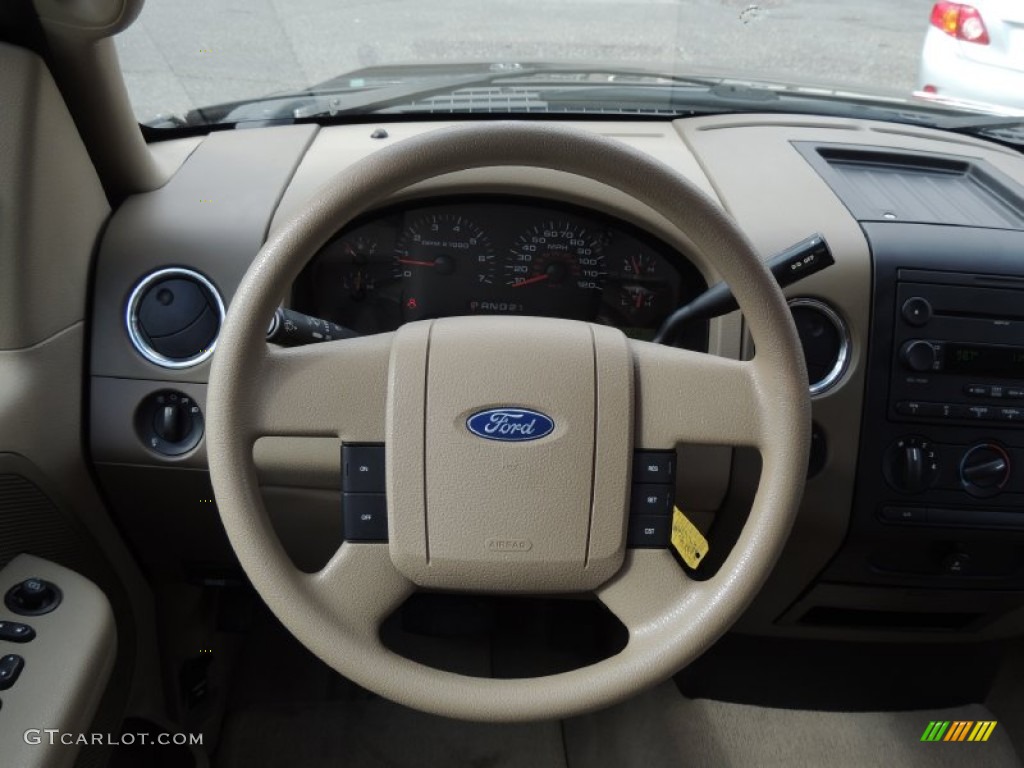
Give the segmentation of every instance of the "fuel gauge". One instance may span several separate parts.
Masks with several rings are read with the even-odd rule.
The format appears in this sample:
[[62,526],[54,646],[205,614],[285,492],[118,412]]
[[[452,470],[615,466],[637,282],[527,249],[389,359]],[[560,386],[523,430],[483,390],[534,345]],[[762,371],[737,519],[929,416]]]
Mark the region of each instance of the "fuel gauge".
[[643,286],[625,285],[618,292],[618,305],[624,314],[632,319],[641,318],[653,310],[657,297],[657,292]]

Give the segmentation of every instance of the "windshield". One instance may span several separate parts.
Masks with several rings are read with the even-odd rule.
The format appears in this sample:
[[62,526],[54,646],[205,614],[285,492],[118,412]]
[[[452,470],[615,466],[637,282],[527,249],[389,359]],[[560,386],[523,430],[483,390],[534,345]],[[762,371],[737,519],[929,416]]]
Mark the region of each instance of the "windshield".
[[[352,0],[259,0],[236,2],[148,0],[139,19],[115,40],[135,113],[141,122],[164,126],[376,111],[438,111],[440,93],[450,111],[496,110],[493,96],[502,94],[501,111],[575,111],[622,108],[638,113],[683,112],[690,99],[680,88],[742,82],[747,90],[729,92],[728,109],[739,110],[755,88],[797,90],[805,95],[826,93],[833,104],[854,98],[936,104],[1012,114],[1024,108],[1024,3],[1001,0],[965,5],[914,0],[841,3],[818,0],[765,0],[757,4],[734,0],[451,0],[371,2]],[[367,99],[365,91],[403,84],[405,90],[378,93],[386,99]],[[590,86],[570,94],[564,89],[575,67],[582,74],[573,84]],[[450,84],[469,94],[453,106]],[[259,111],[238,107],[276,96]],[[480,102],[474,87],[489,87],[487,104]],[[309,101],[309,88],[331,96]],[[560,85],[555,97],[536,88]],[[642,80],[639,73],[657,73],[661,78]],[[702,112],[711,111],[706,100],[695,102]],[[646,91],[629,91],[628,85],[646,86]],[[308,100],[279,98],[304,94]]]

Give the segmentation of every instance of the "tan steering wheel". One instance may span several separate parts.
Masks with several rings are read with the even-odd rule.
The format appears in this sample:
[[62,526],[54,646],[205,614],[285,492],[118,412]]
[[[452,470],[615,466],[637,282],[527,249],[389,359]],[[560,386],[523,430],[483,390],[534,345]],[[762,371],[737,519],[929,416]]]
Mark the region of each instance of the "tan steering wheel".
[[[347,678],[397,702],[438,714],[473,720],[515,721],[568,716],[616,702],[670,676],[691,661],[731,626],[759,590],[784,545],[801,497],[807,464],[810,412],[806,373],[796,332],[781,292],[743,235],[717,205],[671,169],[616,141],[549,124],[490,123],[434,131],[378,151],[337,176],[263,246],[231,302],[211,371],[207,418],[209,467],[222,520],[242,566],[269,607],[306,647]],[[266,345],[263,334],[284,292],[315,252],[347,222],[414,183],[463,169],[513,165],[561,170],[616,187],[668,218],[732,287],[757,347],[754,360],[743,362],[635,341],[606,326],[543,318],[451,318],[407,324],[394,333],[288,349]],[[467,677],[420,665],[383,647],[379,625],[418,587],[478,592],[560,594],[592,591],[625,625],[630,636],[623,651],[594,665],[551,676],[506,680]],[[345,543],[319,573],[296,570],[275,534],[260,496],[253,458],[253,442],[262,435],[331,436],[345,442],[385,442],[389,540],[387,544]],[[634,449],[672,449],[679,443],[755,446],[763,457],[760,484],[742,535],[717,573],[705,582],[689,579],[667,550],[625,550],[631,459]],[[467,429],[467,418],[481,410],[505,406],[531,408],[550,417],[554,429],[542,439],[513,443],[482,439]]]

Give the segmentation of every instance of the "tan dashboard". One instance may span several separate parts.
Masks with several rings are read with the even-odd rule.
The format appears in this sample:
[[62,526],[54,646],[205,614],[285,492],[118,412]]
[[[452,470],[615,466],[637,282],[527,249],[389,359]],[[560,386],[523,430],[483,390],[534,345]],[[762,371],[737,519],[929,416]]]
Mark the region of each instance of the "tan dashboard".
[[[322,127],[305,125],[213,133],[202,140],[184,139],[156,147],[165,165],[181,164],[164,188],[129,199],[112,218],[97,260],[92,322],[90,447],[100,475],[122,524],[144,556],[162,563],[177,561],[232,562],[210,492],[201,426],[188,449],[169,454],[148,438],[149,410],[140,428],[140,406],[149,399],[176,394],[200,415],[205,406],[208,357],[172,367],[141,354],[131,332],[132,295],[146,276],[168,267],[190,270],[209,281],[206,304],[215,315],[214,293],[229,309],[233,291],[270,230],[302,207],[313,191],[360,158],[407,137],[452,125],[438,122]],[[818,606],[855,611],[888,599],[886,589],[865,584],[814,584],[841,548],[849,530],[856,487],[869,344],[872,330],[872,255],[863,225],[797,147],[803,143],[951,156],[985,163],[1024,184],[1024,158],[999,146],[930,130],[838,119],[743,115],[664,122],[582,122],[574,125],[625,142],[676,170],[725,207],[765,258],[816,231],[825,235],[833,250],[836,266],[788,289],[787,296],[822,302],[840,318],[849,339],[848,358],[836,383],[813,400],[813,417],[827,450],[807,487],[791,541],[773,576],[738,628],[756,633],[875,635],[879,628],[802,624],[799,617]],[[341,542],[338,496],[338,447],[335,441],[264,437],[254,449],[270,511],[294,560],[311,570]],[[709,285],[718,279],[683,234],[621,191],[565,173],[512,167],[454,173],[394,194],[391,204],[410,204],[455,196],[511,195],[568,204],[624,221],[664,243],[694,263]],[[757,483],[758,461],[731,449],[680,447],[677,498],[711,531],[719,510],[743,507],[745,493]],[[738,312],[710,323],[708,350],[735,358],[750,353]],[[966,628],[979,636],[1010,634],[1024,627],[1021,601],[993,601],[987,620]],[[905,609],[941,613],[944,598],[925,586],[908,594]],[[888,638],[918,636],[907,626],[886,627]],[[157,498],[143,507],[131,501],[145,487]],[[290,301],[290,286],[281,286],[282,301]],[[966,589],[952,598],[968,600]]]

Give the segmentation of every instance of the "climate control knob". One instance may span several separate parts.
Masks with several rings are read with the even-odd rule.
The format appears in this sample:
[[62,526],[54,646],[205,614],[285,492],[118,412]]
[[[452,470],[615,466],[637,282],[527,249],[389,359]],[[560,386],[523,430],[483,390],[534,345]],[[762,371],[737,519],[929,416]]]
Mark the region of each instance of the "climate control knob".
[[1000,493],[1010,479],[1011,469],[1009,454],[1001,447],[991,443],[983,443],[974,446],[967,450],[960,463],[960,477],[963,488],[969,493],[978,497],[989,497]]
[[931,342],[920,340],[912,340],[905,343],[901,349],[900,356],[902,361],[906,367],[915,372],[925,372],[934,370],[939,362],[939,352]]
[[890,446],[883,458],[883,469],[887,482],[895,489],[904,493],[918,493],[927,489],[933,484],[938,473],[937,455],[933,446],[921,437],[909,436],[900,439]]

